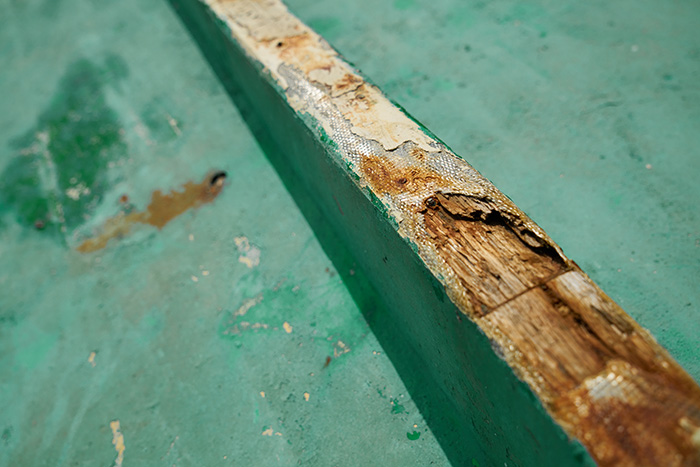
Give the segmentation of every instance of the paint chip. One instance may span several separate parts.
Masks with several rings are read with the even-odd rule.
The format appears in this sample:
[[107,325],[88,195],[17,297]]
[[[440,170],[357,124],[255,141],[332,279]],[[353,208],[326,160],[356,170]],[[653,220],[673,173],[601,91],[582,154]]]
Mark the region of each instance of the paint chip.
[[265,398],[265,393],[264,391],[260,391],[260,396],[263,398]]
[[202,273],[203,276],[207,276],[209,275],[209,271],[207,270],[203,270]]
[[255,297],[250,299],[246,299],[242,304],[236,311],[234,314],[235,317],[244,315],[253,307],[262,301],[263,297],[262,292]]
[[288,334],[292,332],[293,328],[292,327],[289,323],[285,321],[283,324],[283,327],[284,329]]
[[307,392],[305,392],[304,394],[304,398],[308,403],[310,396],[311,395]]
[[261,253],[260,249],[255,246],[250,245],[248,238],[243,236],[233,238],[240,255],[239,261],[247,266],[247,267],[252,269],[260,264],[260,259]]
[[195,275],[191,276],[191,280],[194,282],[198,282],[199,279],[195,276],[193,276]]
[[194,236],[193,234],[189,234],[189,241],[194,241]]
[[262,432],[262,436],[272,436],[274,432],[275,431],[271,428],[267,428]]
[[94,351],[89,354],[88,362],[94,367],[96,366],[95,358],[96,356],[96,351],[95,353]]
[[334,357],[337,358],[341,355],[347,353],[351,350],[350,349],[343,341],[339,340],[334,344]]
[[168,114],[166,114],[166,118],[168,122],[168,123],[175,134],[175,135],[179,137],[181,135],[181,131],[178,126],[177,121],[173,117]]
[[117,456],[114,462],[115,467],[121,467],[123,462],[125,447],[124,439],[123,435],[120,431],[120,420],[115,420],[110,422],[110,427],[112,431],[113,438],[112,442],[115,447],[116,453],[117,451]]
[[75,201],[79,199],[81,195],[89,195],[91,192],[90,188],[82,183],[74,187],[68,188],[66,191],[66,195],[70,198]]
[[645,168],[649,170],[652,169],[652,165],[650,164],[646,164]]

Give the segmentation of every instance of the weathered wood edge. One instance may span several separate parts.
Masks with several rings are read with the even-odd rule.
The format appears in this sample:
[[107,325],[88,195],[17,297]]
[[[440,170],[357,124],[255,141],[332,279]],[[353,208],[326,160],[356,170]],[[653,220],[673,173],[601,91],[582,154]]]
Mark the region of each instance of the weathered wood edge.
[[[427,268],[442,282],[450,298],[492,341],[496,350],[538,397],[549,413],[570,435],[581,441],[600,464],[647,464],[682,465],[697,464],[700,441],[700,389],[655,340],[590,281],[533,222],[478,173],[387,100],[377,88],[368,83],[323,40],[292,16],[279,1],[240,1],[210,2],[209,6],[252,62],[259,64],[265,77],[319,138],[330,138],[327,146],[363,190],[386,213],[400,235],[412,245]],[[487,237],[497,229],[502,240],[537,253],[530,260],[549,257],[555,265],[542,267],[543,275],[501,287],[498,274],[494,286],[484,286],[490,270],[469,270],[469,266],[452,263],[448,250],[460,250],[465,259],[477,257],[482,250],[455,240],[453,232],[471,232],[474,225],[499,227],[482,231]],[[495,258],[495,262],[524,261],[519,256]]]

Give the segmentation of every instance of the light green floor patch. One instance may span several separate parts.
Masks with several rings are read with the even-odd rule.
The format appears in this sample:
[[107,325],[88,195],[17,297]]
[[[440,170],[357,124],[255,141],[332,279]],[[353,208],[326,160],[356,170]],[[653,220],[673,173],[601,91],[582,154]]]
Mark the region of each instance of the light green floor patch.
[[700,204],[700,80],[700,6],[695,2],[619,1],[615,2],[481,1],[432,0],[428,1],[361,0],[350,2],[287,0],[290,9],[304,21],[318,28],[342,54],[462,157],[478,169],[534,219],[609,294],[664,345],[695,379],[700,382],[700,219],[697,208]]
[[[0,53],[3,57],[0,116],[0,376],[0,465],[114,465],[123,435],[123,465],[347,465],[444,465],[448,461],[314,236],[224,92],[165,1],[96,2],[73,0],[38,2],[3,1],[0,7]],[[229,173],[224,190],[214,202],[184,213],[161,230],[143,224],[97,253],[82,255],[73,248],[121,210],[123,194],[138,211],[146,206],[154,190],[168,191],[201,179],[213,168]]]

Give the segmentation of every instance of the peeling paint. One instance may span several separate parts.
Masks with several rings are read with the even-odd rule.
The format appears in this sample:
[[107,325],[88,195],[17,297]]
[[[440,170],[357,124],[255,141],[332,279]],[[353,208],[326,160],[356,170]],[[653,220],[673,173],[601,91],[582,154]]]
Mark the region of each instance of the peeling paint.
[[[450,300],[484,332],[518,376],[530,386],[560,425],[590,448],[598,460],[645,458],[668,459],[669,448],[686,451],[690,442],[687,434],[630,450],[631,441],[601,427],[607,416],[625,414],[619,407],[632,407],[638,414],[654,410],[668,382],[685,389],[676,393],[684,410],[697,415],[698,388],[677,365],[663,366],[670,358],[639,325],[632,320],[584,276],[544,231],[478,172],[423,129],[338,56],[329,44],[287,11],[281,0],[205,0],[249,56],[264,68],[266,78],[273,81],[290,107],[300,116],[319,124],[312,129],[320,140],[336,143],[328,153],[339,159],[362,190],[395,225],[397,230],[415,249],[426,266],[443,285]],[[491,238],[490,219],[479,218],[484,206],[498,216],[506,231],[512,231],[525,247],[552,258],[560,267],[555,274],[515,290],[507,290],[489,307],[475,302],[463,280],[463,272],[445,258],[456,258],[466,271],[471,267],[469,249],[462,239],[442,254],[440,249],[449,238],[449,228],[437,235],[426,224],[431,212],[443,219],[479,223],[484,227],[483,238]],[[569,420],[578,412],[567,405],[573,397],[587,398],[591,407],[579,409],[600,418],[585,432],[578,432],[580,425]],[[625,374],[623,380],[600,371],[616,359],[629,360],[644,376]],[[452,195],[474,202],[477,208],[470,212],[450,212],[442,206]],[[630,388],[646,387],[648,396],[630,405]],[[350,350],[341,340],[333,344],[335,358]],[[619,334],[608,337],[622,323],[630,328],[621,341]],[[506,282],[500,274],[491,273],[500,288]],[[566,306],[566,318],[557,313],[560,302]],[[570,320],[554,327],[551,323],[564,318]],[[519,260],[518,264],[527,268],[529,260]],[[592,350],[594,345],[605,347],[599,352]],[[582,288],[567,299],[574,287]],[[599,442],[589,442],[594,432]],[[535,332],[550,324],[547,332]],[[523,314],[534,307],[538,313]]]
[[286,333],[292,333],[293,328],[289,323],[285,321],[283,324],[283,327]]
[[225,336],[235,335],[248,329],[252,329],[256,330],[261,329],[268,329],[269,325],[265,323],[251,323],[248,321],[244,321],[238,322],[239,318],[246,315],[247,312],[263,300],[263,294],[259,293],[255,297],[246,299],[242,303],[235,312],[232,313],[229,318],[222,323],[223,330],[220,332]]
[[181,135],[181,131],[179,127],[178,128],[178,123],[176,119],[174,119],[171,115],[167,114],[166,113],[166,117],[169,125],[177,137]]
[[437,193],[459,193],[489,199],[502,211],[517,219],[535,236],[553,248],[567,262],[561,251],[538,225],[533,222],[504,195],[472,167],[431,136],[339,57],[328,43],[289,13],[281,1],[268,1],[262,6],[253,1],[210,1],[205,2],[224,20],[238,42],[269,71],[271,76],[285,92],[288,103],[300,114],[309,114],[322,126],[322,130],[337,144],[339,155],[362,187],[367,188],[379,198],[384,208],[397,223],[399,233],[418,248],[421,257],[432,272],[444,282],[447,293],[466,315],[471,315],[474,310],[455,273],[438,253],[434,242],[427,233],[424,220],[425,200]]
[[350,349],[343,341],[339,340],[334,344],[334,357],[337,358],[341,355],[350,352]]
[[252,269],[260,264],[260,260],[261,252],[259,248],[250,244],[247,237],[243,236],[240,236],[233,239],[240,254],[238,260],[242,263],[246,265],[247,267]]
[[125,447],[124,437],[120,430],[120,420],[115,420],[110,422],[110,426],[113,436],[112,443],[114,446],[117,453],[117,456],[114,462],[114,467],[121,467],[123,462],[124,457]]
[[244,316],[251,308],[260,303],[263,299],[263,295],[264,294],[260,293],[253,298],[246,299],[239,307],[234,314],[235,317]]
[[75,201],[79,199],[81,195],[89,195],[91,192],[90,188],[85,185],[86,184],[81,183],[73,187],[68,188],[66,191],[66,196]]

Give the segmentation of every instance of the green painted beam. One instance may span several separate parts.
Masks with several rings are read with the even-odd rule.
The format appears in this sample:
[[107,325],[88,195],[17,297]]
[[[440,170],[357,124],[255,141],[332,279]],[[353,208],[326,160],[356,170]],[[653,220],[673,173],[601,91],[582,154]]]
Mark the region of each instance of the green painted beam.
[[[359,286],[359,303],[372,285],[378,292],[364,311],[416,399],[426,401],[420,406],[451,459],[458,464],[466,459],[464,448],[457,440],[474,439],[489,463],[512,462],[539,465],[551,463],[584,463],[590,461],[578,444],[572,444],[500,358],[508,360],[543,401],[548,396],[537,387],[537,374],[516,366],[515,358],[492,331],[461,322],[460,313],[475,316],[447,268],[443,268],[421,236],[420,223],[411,207],[430,200],[433,193],[464,193],[492,200],[500,210],[521,220],[540,245],[553,245],[547,236],[466,164],[460,164],[443,144],[388,103],[374,87],[366,84],[356,71],[335,58],[335,53],[292,18],[275,2],[258,3],[238,2],[213,3],[210,10],[199,2],[175,1],[176,5],[221,77],[265,145],[308,218],[320,218],[313,226],[326,235],[325,248],[340,265],[348,254],[357,260],[371,285]],[[613,308],[655,354],[652,373],[663,375],[671,366],[680,379],[668,386],[668,393],[682,398],[682,413],[677,420],[690,449],[687,460],[697,455],[694,415],[698,402],[698,388],[649,336],[612,304]],[[416,149],[434,157],[429,177],[423,177],[416,195],[407,190],[380,184],[392,182],[393,167],[416,163]],[[583,421],[565,425],[568,432],[584,437],[595,458],[604,463],[628,460],[641,454],[633,448],[612,452],[590,440]],[[660,459],[677,459],[674,452],[663,446],[653,452]],[[380,161],[368,169],[366,160],[381,153]],[[662,385],[651,390],[660,398],[667,390]],[[625,378],[614,365],[603,370]],[[435,278],[445,286],[450,300],[446,300]],[[382,309],[383,319],[374,317],[377,305]],[[426,391],[422,384],[433,382],[433,391]],[[595,372],[585,384],[597,384]],[[436,397],[415,397],[432,392]],[[334,227],[322,227],[324,221]]]
[[700,383],[700,288],[696,285],[700,272],[700,186],[690,174],[699,173],[700,110],[700,38],[696,26],[700,21],[700,7],[694,2],[659,3],[653,0],[622,0],[614,2],[555,2],[548,0],[510,0],[465,2],[453,0],[358,0],[343,3],[321,0],[287,0],[290,10],[325,38],[384,91],[473,165],[541,226],[615,301],[660,341],[696,381]]
[[[27,0],[0,2],[0,55],[2,59],[0,114],[0,466],[83,466],[294,465],[341,465],[351,458],[359,464],[448,465],[444,453],[334,267],[239,114],[167,2],[132,0],[104,2]],[[115,221],[133,216],[140,220],[91,254],[77,251],[84,241],[103,235]],[[212,169],[227,171],[227,180],[215,199],[202,203],[187,197],[203,184],[207,192]],[[190,205],[159,229],[155,218],[137,214],[156,212],[167,217]]]
[[[306,187],[269,136],[270,125],[256,125],[256,108],[237,95],[246,123],[231,105],[171,12],[159,2],[28,1],[0,4],[0,48],[3,58],[0,109],[0,288],[0,465],[126,465],[269,464],[298,462],[325,466],[351,459],[359,464],[447,464],[443,448],[454,464],[489,465],[493,453],[508,443],[488,440],[483,406],[470,429],[454,411],[454,402],[420,363],[424,360],[355,259],[318,204],[318,190]],[[697,381],[699,373],[697,303],[697,224],[693,211],[699,193],[691,175],[697,167],[696,94],[698,9],[688,4],[658,5],[649,1],[554,6],[544,2],[385,2],[291,2],[291,9],[325,36],[377,82],[518,202],[639,322],[650,329]],[[228,171],[227,183],[215,201],[185,211],[161,229],[143,222],[88,257],[75,250],[117,216],[147,211],[156,189],[165,194],[202,181],[213,168]],[[441,287],[407,260],[412,254],[398,243],[385,249],[386,260],[416,274],[416,285]],[[357,225],[382,230],[361,217],[374,210],[354,196],[333,167],[323,171],[352,205],[365,206]],[[498,367],[483,336],[476,335],[471,357],[483,368]],[[227,322],[244,310],[260,326],[238,336]],[[293,203],[244,125],[249,123],[294,197]],[[520,425],[521,444],[535,448],[549,428],[528,424],[537,441]],[[532,395],[503,368],[484,387],[498,389],[505,381]],[[205,48],[215,66],[228,65],[229,53],[208,42]],[[338,271],[323,253],[303,217],[310,222]],[[509,465],[536,462],[510,453]],[[285,144],[302,136],[292,124]],[[535,404],[527,397],[501,403]],[[228,72],[219,75],[232,90]],[[293,287],[275,289],[282,279]],[[335,337],[351,350],[344,354]]]

